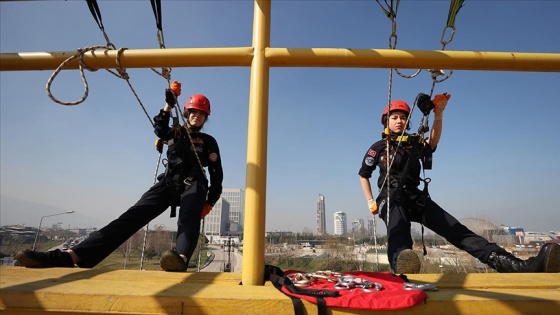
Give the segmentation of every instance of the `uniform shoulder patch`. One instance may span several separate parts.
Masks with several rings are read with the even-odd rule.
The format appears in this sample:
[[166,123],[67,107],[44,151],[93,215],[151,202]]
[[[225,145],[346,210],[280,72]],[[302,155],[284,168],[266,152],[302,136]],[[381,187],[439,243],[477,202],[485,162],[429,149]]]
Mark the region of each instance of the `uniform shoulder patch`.
[[215,152],[211,153],[210,152],[209,159],[209,160],[213,162],[217,161],[218,157],[217,153],[213,153]]
[[375,157],[377,153],[376,152],[375,150],[371,149],[368,150],[368,155],[372,157]]

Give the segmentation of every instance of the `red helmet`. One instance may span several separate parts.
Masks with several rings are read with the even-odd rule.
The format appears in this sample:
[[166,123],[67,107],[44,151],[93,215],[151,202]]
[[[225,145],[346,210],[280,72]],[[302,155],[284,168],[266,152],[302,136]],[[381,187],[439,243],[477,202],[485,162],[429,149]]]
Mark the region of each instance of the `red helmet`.
[[191,96],[190,96],[184,106],[184,111],[186,112],[191,109],[194,109],[199,110],[207,114],[209,116],[211,112],[210,107],[210,102],[207,97],[201,94],[195,94]]
[[[400,111],[406,112],[407,115],[410,115],[410,109],[409,105],[405,102],[401,100],[393,100],[390,104],[391,110],[392,111],[390,112],[399,110]],[[381,117],[381,122],[384,126],[385,125],[387,121],[387,115],[389,111],[389,106],[390,105],[386,106]]]

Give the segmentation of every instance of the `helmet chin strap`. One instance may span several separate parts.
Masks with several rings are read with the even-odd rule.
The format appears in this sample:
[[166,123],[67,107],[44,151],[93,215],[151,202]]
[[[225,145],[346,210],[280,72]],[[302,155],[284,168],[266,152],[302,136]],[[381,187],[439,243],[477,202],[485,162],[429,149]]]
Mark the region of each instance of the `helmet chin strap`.
[[197,132],[201,130],[204,124],[198,127],[192,125],[188,122],[188,118],[185,123],[186,127],[187,127],[187,131],[192,132]]

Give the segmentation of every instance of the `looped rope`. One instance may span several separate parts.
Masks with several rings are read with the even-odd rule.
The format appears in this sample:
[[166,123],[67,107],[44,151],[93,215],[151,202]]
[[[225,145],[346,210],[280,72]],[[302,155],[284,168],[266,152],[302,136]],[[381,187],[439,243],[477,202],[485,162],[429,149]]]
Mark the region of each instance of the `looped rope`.
[[[87,80],[84,73],[84,69],[88,70],[93,72],[99,69],[93,69],[87,66],[84,61],[83,57],[85,53],[99,49],[103,49],[107,50],[110,48],[106,46],[90,46],[82,49],[78,49],[76,53],[72,56],[68,58],[59,65],[52,74],[47,81],[46,88],[46,92],[50,99],[59,104],[64,105],[71,106],[79,104],[83,102],[87,99],[89,91]],[[75,59],[78,59],[78,64],[81,78],[84,85],[84,94],[82,98],[76,101],[68,102],[62,101],[53,96],[51,92],[51,86],[54,80],[63,68],[70,62]]]

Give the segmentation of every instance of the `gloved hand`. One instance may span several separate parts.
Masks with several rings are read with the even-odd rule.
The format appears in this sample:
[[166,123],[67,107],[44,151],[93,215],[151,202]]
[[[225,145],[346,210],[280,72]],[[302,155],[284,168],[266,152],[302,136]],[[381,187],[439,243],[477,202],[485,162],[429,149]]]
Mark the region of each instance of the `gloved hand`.
[[376,199],[368,199],[367,202],[369,208],[371,213],[374,215],[378,214],[379,211],[378,210],[377,204],[375,200]]
[[202,219],[203,219],[209,214],[213,207],[210,205],[209,204],[205,204],[202,211],[201,218]]
[[451,96],[450,94],[445,93],[443,94],[437,94],[432,101],[434,105],[434,109],[433,109],[435,116],[435,120],[441,120],[443,115],[443,112],[447,104],[447,103]]
[[172,108],[174,107],[177,102],[176,96],[172,90],[168,88],[168,89],[165,90],[165,100],[168,105]]
[[156,139],[154,144],[156,148],[157,151],[161,154],[163,150],[163,144],[164,144],[162,139],[158,138],[159,139]]
[[172,90],[175,95],[177,97],[181,95],[181,83],[175,80],[175,81],[172,82],[170,86],[171,92]]
[[167,90],[166,88],[165,97],[166,103],[171,107],[173,108],[177,102],[177,97],[181,95],[181,83],[175,80],[171,83],[169,88]]

